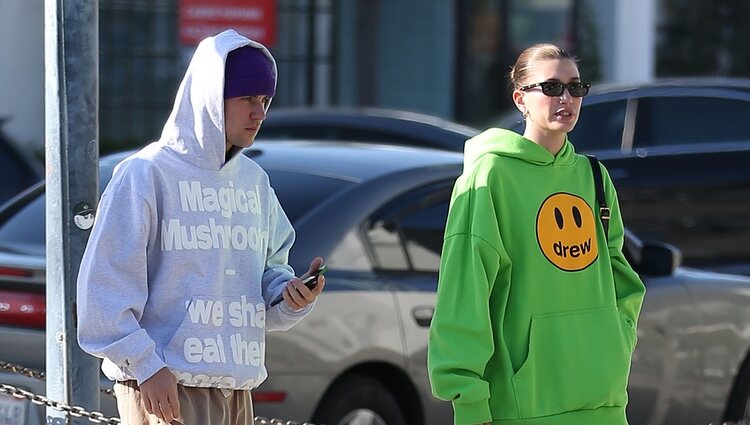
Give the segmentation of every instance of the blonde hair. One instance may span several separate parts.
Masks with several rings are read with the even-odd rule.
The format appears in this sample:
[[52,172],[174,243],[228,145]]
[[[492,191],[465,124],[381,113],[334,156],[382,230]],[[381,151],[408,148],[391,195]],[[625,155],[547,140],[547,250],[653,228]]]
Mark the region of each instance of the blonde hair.
[[568,59],[577,64],[578,59],[575,56],[553,44],[546,43],[544,44],[536,44],[524,50],[519,56],[515,64],[511,69],[509,73],[509,78],[514,90],[525,84],[534,62],[545,60],[557,60]]

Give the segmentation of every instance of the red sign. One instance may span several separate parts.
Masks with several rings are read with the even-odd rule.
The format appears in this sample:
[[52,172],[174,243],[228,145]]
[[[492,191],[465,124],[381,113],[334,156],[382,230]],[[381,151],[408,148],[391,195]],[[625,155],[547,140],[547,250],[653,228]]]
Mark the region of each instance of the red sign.
[[179,30],[180,42],[185,45],[196,45],[205,37],[217,34],[227,29],[233,29],[244,36],[268,46],[272,46],[276,41],[276,0],[180,0],[179,21]]

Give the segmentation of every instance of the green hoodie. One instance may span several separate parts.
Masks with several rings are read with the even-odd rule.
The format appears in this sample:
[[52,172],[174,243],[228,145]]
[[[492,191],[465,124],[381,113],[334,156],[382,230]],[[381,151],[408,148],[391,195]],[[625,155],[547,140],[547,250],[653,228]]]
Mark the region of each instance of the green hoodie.
[[436,308],[430,331],[428,365],[434,396],[454,402],[455,424],[572,425],[627,425],[625,411],[630,360],[636,341],[636,324],[646,289],[622,254],[624,232],[615,190],[605,167],[601,167],[611,216],[608,241],[599,220],[592,169],[586,157],[577,154],[568,140],[557,155],[511,131],[491,129],[466,142],[464,170],[454,187],[443,247]]

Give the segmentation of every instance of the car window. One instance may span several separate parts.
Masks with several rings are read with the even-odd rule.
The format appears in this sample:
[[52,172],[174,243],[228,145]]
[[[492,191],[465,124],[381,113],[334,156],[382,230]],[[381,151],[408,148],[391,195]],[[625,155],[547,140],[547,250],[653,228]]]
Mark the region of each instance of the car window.
[[402,271],[435,272],[439,270],[444,231],[448,210],[452,182],[446,182],[418,190],[401,197],[387,205],[368,220],[364,233],[372,255],[374,268],[386,271]]
[[588,105],[584,102],[578,123],[570,134],[569,138],[578,152],[584,152],[600,150],[620,150],[626,113],[626,99],[617,100],[592,104]]
[[[308,210],[331,195],[353,183],[326,176],[316,176],[289,171],[267,170],[272,186],[278,195],[281,206],[292,223],[299,219]],[[14,212],[0,224],[0,247],[24,253],[44,254],[45,238],[45,193],[40,195],[28,203]],[[312,190],[301,192],[293,189],[302,178]]]
[[[272,187],[275,191],[282,207],[290,221],[294,223],[313,207],[344,188],[352,184],[352,182],[329,176],[321,176],[285,170],[266,169]],[[303,191],[297,190],[301,181],[305,181],[305,185],[309,190]]]
[[45,247],[45,206],[46,198],[43,193],[17,211],[0,225],[0,247],[13,250],[14,252],[27,254],[44,255]]
[[363,243],[356,228],[350,231],[340,240],[338,244],[333,250],[326,261],[329,267],[336,270],[361,271],[372,271],[373,267]]
[[736,142],[748,142],[749,138],[745,121],[750,114],[750,101],[739,99],[718,98],[695,96],[686,96],[682,97],[656,97],[639,99],[634,143],[634,147],[649,147],[688,144]]
[[3,202],[11,198],[40,180],[40,175],[26,159],[9,145],[10,142],[4,140],[0,133],[0,179],[3,183],[0,187],[0,202]]

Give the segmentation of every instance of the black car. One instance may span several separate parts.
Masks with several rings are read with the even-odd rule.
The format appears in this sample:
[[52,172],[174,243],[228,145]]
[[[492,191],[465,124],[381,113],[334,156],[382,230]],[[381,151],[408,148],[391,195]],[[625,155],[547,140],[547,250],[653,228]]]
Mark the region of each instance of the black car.
[[[744,118],[750,115],[750,80],[695,78],[660,81],[639,85],[612,85],[592,88],[591,94],[584,99],[581,117],[570,137],[578,151],[597,155],[607,166],[618,190],[623,214],[631,229],[646,239],[661,240],[677,246],[683,251],[685,264],[709,269],[750,275],[750,166],[750,128],[744,125]],[[433,147],[462,153],[465,140],[477,134],[479,130],[423,115],[381,110],[323,109],[280,111],[272,109],[260,132],[260,138],[282,138],[373,142]],[[496,125],[524,133],[519,114],[511,114]]]
[[[744,121],[750,116],[750,80],[710,78],[664,80],[635,85],[606,85],[592,88],[591,94],[584,99],[580,119],[570,136],[578,151],[596,154],[607,166],[617,187],[623,214],[631,228],[645,238],[662,240],[680,247],[684,254],[686,264],[721,271],[750,274],[750,166],[750,129]],[[501,124],[522,134],[524,125],[517,116],[506,117]]]
[[428,147],[440,149],[462,151],[464,141],[478,134],[478,130],[439,118],[419,113],[373,108],[282,108],[271,110],[263,123],[258,139],[299,139],[331,141],[359,141],[386,144]]

